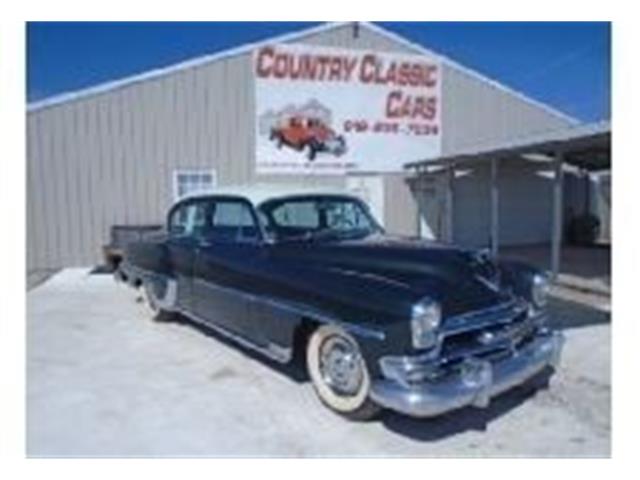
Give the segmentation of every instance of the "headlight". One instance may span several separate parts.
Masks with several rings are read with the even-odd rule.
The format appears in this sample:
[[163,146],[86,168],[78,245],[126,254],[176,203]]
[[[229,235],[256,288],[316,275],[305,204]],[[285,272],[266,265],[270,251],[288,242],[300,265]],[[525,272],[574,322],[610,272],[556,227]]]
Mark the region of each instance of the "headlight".
[[439,304],[430,300],[423,300],[413,305],[411,313],[411,322],[412,344],[414,348],[428,348],[434,346],[437,340],[436,331],[440,324],[441,316],[441,310]]
[[535,274],[532,281],[531,292],[531,299],[535,307],[539,308],[543,308],[547,303],[547,299],[550,287],[549,279],[545,276],[540,274]]

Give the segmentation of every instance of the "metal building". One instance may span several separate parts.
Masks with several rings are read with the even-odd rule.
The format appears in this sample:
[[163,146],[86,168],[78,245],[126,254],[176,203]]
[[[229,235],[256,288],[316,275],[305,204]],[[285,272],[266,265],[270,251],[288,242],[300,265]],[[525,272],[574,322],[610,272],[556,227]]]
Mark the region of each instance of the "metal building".
[[[489,221],[486,192],[490,171],[484,166],[472,175],[462,172],[456,184],[454,208],[439,192],[440,186],[410,179],[406,172],[361,172],[343,175],[263,175],[256,172],[256,95],[253,56],[257,48],[271,44],[319,46],[357,51],[390,52],[438,57],[441,68],[441,157],[451,156],[474,145],[497,143],[577,124],[574,119],[371,23],[328,24],[201,58],[77,92],[60,95],[28,106],[27,121],[27,239],[27,273],[64,267],[94,265],[100,261],[101,245],[107,242],[112,225],[162,223],[167,208],[188,182],[220,185],[259,182],[309,183],[345,187],[365,194],[389,232],[451,238],[468,245],[487,245]],[[500,172],[504,183],[501,230],[503,244],[549,241],[550,196],[543,189],[552,188],[530,172],[535,167],[524,162],[511,164]],[[455,209],[453,225],[447,225],[440,213],[448,206]],[[526,215],[527,221],[509,221]]]

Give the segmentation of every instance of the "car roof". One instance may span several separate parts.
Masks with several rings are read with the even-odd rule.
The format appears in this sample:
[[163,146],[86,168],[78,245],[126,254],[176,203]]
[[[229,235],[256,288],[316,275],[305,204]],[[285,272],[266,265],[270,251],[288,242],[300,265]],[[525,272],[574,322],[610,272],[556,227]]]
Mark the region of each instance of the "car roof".
[[343,188],[307,185],[284,184],[276,183],[271,184],[261,183],[251,184],[233,185],[217,187],[209,191],[186,196],[174,203],[175,204],[186,199],[200,198],[204,198],[217,195],[224,196],[236,196],[245,198],[249,201],[256,207],[270,200],[313,195],[337,195],[358,198]]

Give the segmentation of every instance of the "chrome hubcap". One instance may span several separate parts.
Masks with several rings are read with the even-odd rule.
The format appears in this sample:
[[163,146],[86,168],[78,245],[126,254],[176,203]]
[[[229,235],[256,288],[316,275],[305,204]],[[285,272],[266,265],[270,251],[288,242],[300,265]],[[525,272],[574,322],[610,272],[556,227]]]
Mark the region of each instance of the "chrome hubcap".
[[350,396],[357,393],[361,385],[363,379],[363,375],[360,357],[356,346],[346,339],[338,336],[332,336],[323,343],[320,350],[320,372],[325,383],[337,394],[345,396]]

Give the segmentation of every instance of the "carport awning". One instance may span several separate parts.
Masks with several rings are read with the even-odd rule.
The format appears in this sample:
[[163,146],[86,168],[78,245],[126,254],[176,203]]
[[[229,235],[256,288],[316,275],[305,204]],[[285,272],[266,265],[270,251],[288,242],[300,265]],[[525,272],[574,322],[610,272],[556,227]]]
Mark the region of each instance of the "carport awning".
[[405,169],[419,171],[429,166],[436,165],[448,165],[479,160],[494,160],[530,154],[546,155],[550,157],[562,154],[564,162],[590,170],[605,170],[610,168],[610,148],[611,136],[610,121],[583,125],[562,129],[549,131],[500,143],[486,144],[464,149],[454,154],[415,161],[405,164]]
[[416,177],[429,174],[433,166],[446,167],[448,180],[446,197],[447,223],[447,240],[452,241],[453,219],[453,195],[454,169],[457,164],[485,161],[491,161],[491,183],[490,188],[491,202],[491,225],[490,244],[492,253],[497,256],[499,241],[499,210],[498,165],[515,157],[541,157],[553,162],[554,170],[551,268],[554,278],[559,274],[563,221],[562,203],[563,189],[563,165],[567,163],[586,170],[607,170],[611,168],[611,130],[609,121],[554,130],[509,141],[463,149],[454,154],[416,161],[405,164],[405,169],[412,170]]

